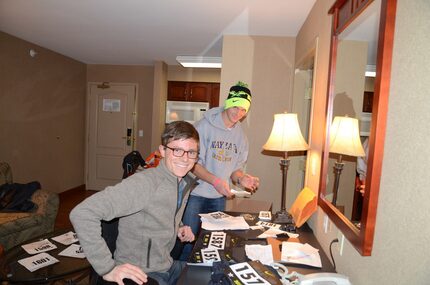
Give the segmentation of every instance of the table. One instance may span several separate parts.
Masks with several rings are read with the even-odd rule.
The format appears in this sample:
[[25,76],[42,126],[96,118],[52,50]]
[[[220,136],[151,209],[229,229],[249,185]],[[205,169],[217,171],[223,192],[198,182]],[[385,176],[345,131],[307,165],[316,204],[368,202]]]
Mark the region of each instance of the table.
[[[295,271],[301,274],[306,274],[324,272],[335,272],[334,268],[318,242],[315,237],[311,228],[306,224],[305,224],[300,228],[296,230],[299,235],[298,239],[291,238],[287,238],[277,239],[279,242],[284,241],[294,241],[303,243],[307,243],[318,249],[321,259],[322,265],[321,269],[308,266],[304,265],[294,264],[286,264],[289,271]],[[200,284],[206,284],[210,281],[211,273],[211,267],[197,266],[193,266],[187,265],[183,271],[178,281],[177,285]],[[238,235],[245,236],[252,231],[248,230],[246,231],[230,231]],[[228,212],[228,214],[237,215],[237,213]],[[258,221],[257,217],[255,220]]]
[[25,267],[18,263],[18,260],[31,256],[19,245],[5,252],[0,264],[0,274],[1,280],[7,281],[12,284],[16,283],[23,284],[54,284],[60,281],[67,284],[74,284],[89,275],[91,267],[86,258],[76,258],[61,256],[58,255],[61,251],[68,247],[53,240],[51,238],[65,233],[71,231],[71,229],[61,229],[38,237],[25,242],[25,244],[49,238],[48,239],[57,246],[57,249],[46,252],[60,261],[58,263],[41,268],[33,272],[28,271]]

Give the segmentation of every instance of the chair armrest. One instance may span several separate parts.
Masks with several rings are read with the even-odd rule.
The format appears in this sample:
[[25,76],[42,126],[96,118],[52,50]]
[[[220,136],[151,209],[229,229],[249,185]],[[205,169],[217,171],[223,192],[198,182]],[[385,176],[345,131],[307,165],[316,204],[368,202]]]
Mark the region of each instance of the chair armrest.
[[36,213],[44,216],[45,226],[47,231],[51,231],[53,230],[59,206],[59,195],[56,193],[48,191],[44,189],[40,189],[34,193],[32,197],[32,201],[37,204],[38,208]]

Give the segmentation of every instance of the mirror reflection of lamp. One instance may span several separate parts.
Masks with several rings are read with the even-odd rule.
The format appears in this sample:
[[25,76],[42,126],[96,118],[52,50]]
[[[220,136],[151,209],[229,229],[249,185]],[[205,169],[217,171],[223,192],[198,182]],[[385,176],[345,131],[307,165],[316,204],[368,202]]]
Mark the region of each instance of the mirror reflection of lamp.
[[178,112],[171,112],[170,115],[170,120],[173,121],[177,121],[179,117],[177,113]]
[[288,151],[300,151],[307,150],[308,146],[301,133],[297,118],[297,114],[289,113],[285,113],[281,114],[275,114],[273,127],[270,135],[267,141],[263,146],[263,150],[284,152],[284,157],[280,160],[280,164],[282,171],[282,191],[281,210],[277,212],[273,223],[278,223],[282,224],[291,222],[291,218],[286,210],[285,203],[287,179],[287,173],[290,161],[287,157]]
[[330,141],[329,150],[331,153],[335,153],[339,154],[338,160],[335,163],[334,167],[335,179],[333,189],[333,195],[332,204],[336,206],[339,183],[340,177],[344,164],[342,161],[342,155],[346,155],[350,156],[359,157],[365,156],[365,152],[361,143],[359,133],[358,120],[354,118],[336,116],[333,121],[330,131]]

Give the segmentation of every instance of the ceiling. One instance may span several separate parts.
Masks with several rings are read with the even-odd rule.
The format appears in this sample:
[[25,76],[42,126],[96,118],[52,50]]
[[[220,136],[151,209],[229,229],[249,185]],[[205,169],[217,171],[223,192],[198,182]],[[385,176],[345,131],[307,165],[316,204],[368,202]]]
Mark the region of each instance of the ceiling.
[[4,32],[88,64],[143,65],[152,65],[156,59],[171,65],[177,64],[175,59],[177,55],[222,56],[222,35],[241,35],[296,36],[316,0],[166,0],[12,0],[0,0],[0,30]]

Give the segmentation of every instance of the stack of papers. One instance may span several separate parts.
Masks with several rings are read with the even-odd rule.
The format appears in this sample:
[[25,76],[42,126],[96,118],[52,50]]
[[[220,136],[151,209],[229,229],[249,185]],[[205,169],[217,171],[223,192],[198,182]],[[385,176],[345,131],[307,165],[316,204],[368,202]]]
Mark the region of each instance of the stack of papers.
[[217,249],[209,248],[204,248],[206,249],[201,249],[202,261],[204,262],[201,264],[210,266],[214,263],[213,262],[221,261],[221,258]]
[[212,266],[212,262],[224,260],[228,262],[232,260],[232,253],[234,245],[239,244],[241,239],[235,236],[230,235],[224,232],[204,232],[199,235],[188,262],[189,265],[204,266]]
[[274,228],[270,228],[264,232],[257,237],[260,238],[274,237],[274,238],[278,237],[278,235],[286,234],[290,238],[296,238],[300,235],[298,234],[292,233],[280,230],[281,229]]
[[85,255],[81,246],[77,244],[73,244],[71,245],[59,253],[60,256],[65,256],[79,258],[85,258]]
[[[225,276],[230,280],[229,284],[240,284],[247,285],[256,284],[273,285],[292,284],[287,281],[287,283],[282,283],[277,274],[276,275],[259,261],[248,261],[250,262],[245,262],[229,265],[228,269],[224,271]],[[218,284],[225,284],[224,280],[220,280],[223,281]]]
[[53,240],[58,242],[64,245],[69,245],[78,241],[77,234],[71,231],[66,233],[52,238]]
[[252,193],[248,192],[249,191],[241,190],[231,189],[231,191],[236,197],[243,198],[247,198],[251,197]]
[[261,226],[265,228],[269,228],[280,229],[281,225],[279,224],[269,222],[265,221],[258,221],[256,224],[256,225]]
[[266,265],[269,265],[274,262],[272,250],[272,246],[270,245],[259,245],[256,244],[252,245],[245,245],[245,251],[246,255],[249,259],[254,261],[257,260]]
[[236,217],[231,216],[222,212],[214,212],[207,214],[200,214],[202,223],[202,228],[208,230],[212,231],[231,230],[244,230],[249,229],[249,226],[245,220],[242,216]]
[[46,239],[39,241],[23,245],[22,244],[22,248],[28,253],[31,254],[35,254],[44,252],[52,250],[57,248],[57,246],[52,243],[47,239]]
[[321,260],[318,249],[317,249],[306,243],[306,244],[299,243],[293,242],[282,242],[282,246],[281,261],[284,262],[307,265],[320,268],[322,267]]
[[59,262],[58,260],[47,253],[41,253],[30,257],[19,260],[18,262],[25,267],[31,272],[33,272],[39,269],[50,265]]
[[[33,256],[25,258],[18,260],[18,262],[31,272],[35,271],[46,266],[60,262],[56,258],[46,253],[48,251],[56,249],[57,247],[56,245],[47,239],[42,240],[22,245],[22,248],[29,254],[33,255]],[[71,245],[58,254],[61,256],[66,256],[78,258],[85,258],[84,253],[80,245],[74,243],[78,241],[77,235],[71,231],[66,233],[52,238],[55,241],[60,243],[64,245]]]
[[264,221],[260,221],[256,223],[256,225],[267,229],[265,232],[258,236],[258,238],[276,237],[279,235],[286,234],[290,238],[296,238],[300,235],[299,234],[287,232],[280,229],[282,225],[278,224]]

